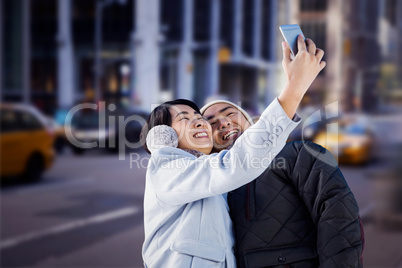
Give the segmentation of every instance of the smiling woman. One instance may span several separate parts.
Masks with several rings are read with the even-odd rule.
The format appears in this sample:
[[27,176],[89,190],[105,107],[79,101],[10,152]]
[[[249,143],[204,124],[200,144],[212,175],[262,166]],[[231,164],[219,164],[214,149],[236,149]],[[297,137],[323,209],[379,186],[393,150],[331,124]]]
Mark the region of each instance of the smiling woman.
[[[147,137],[149,132],[154,126],[165,125],[173,128],[177,134],[178,138],[178,148],[192,150],[196,150],[204,154],[209,154],[211,151],[213,146],[211,125],[201,116],[200,111],[197,105],[189,100],[181,99],[177,99],[177,100],[166,102],[154,109],[148,118],[148,119],[142,130],[141,137],[142,135],[143,140]],[[148,153],[152,153],[145,142],[144,144],[144,148]]]
[[169,107],[169,111],[172,118],[173,118],[171,126],[178,134],[179,138],[178,148],[185,149],[195,150],[199,151],[205,154],[209,154],[211,151],[213,146],[211,125],[201,116],[200,112],[186,105],[180,104],[182,105],[176,105]]

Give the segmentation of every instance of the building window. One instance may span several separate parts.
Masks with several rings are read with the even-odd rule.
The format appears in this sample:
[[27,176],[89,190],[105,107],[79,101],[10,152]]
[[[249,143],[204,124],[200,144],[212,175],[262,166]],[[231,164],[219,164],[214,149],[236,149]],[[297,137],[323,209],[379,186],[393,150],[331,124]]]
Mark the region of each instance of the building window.
[[32,54],[31,67],[31,87],[34,95],[47,94],[54,94],[57,83],[57,63],[56,65],[57,53],[56,39],[57,31],[57,12],[56,1],[52,0],[38,0],[36,1],[32,1],[31,26]]
[[178,66],[177,64],[178,52],[175,50],[168,50],[161,53],[160,66],[160,89],[161,87],[160,95],[161,93],[160,99],[163,101],[167,101],[175,98],[175,94],[177,86],[177,74],[178,76],[177,70]]
[[57,20],[58,13],[57,6],[57,1],[53,0],[37,0],[35,1],[31,1],[31,31],[32,49],[34,54],[46,55],[51,56],[48,54],[55,54],[56,48],[56,39],[58,23]]
[[94,60],[91,58],[80,58],[77,65],[78,65],[79,74],[80,74],[78,78],[78,86],[77,93],[79,94],[80,98],[87,100],[94,100],[95,96],[94,81],[94,74],[93,70],[94,64]]
[[2,69],[3,85],[1,85],[4,90],[3,94],[13,93],[15,95],[19,95],[22,90],[23,83],[22,82],[21,75],[23,71],[22,60],[22,31],[23,27],[22,22],[22,0],[2,0],[2,6],[3,10],[2,19],[3,29],[2,33],[4,38],[1,38],[2,46],[3,51],[0,51],[2,54],[2,60],[1,64],[3,64]]
[[[308,38],[312,39],[315,43],[317,47],[323,49],[325,52],[326,48],[326,23],[324,22],[311,22],[307,23],[303,23],[300,25],[303,30],[304,35]],[[320,73],[320,75],[325,73],[325,67]],[[324,56],[323,60],[325,60],[325,53]]]
[[397,21],[396,14],[397,16],[397,11],[396,7],[397,5],[396,0],[388,0],[384,2],[385,7],[384,18],[387,19],[392,26],[395,26]]
[[254,30],[254,9],[254,1],[244,1],[243,4],[242,12],[243,18],[243,27],[242,31],[243,35],[242,40],[242,49],[245,55],[252,56],[253,52]]
[[57,64],[55,58],[50,58],[44,57],[42,58],[37,58],[32,60],[31,63],[32,68],[31,73],[31,88],[33,93],[37,93],[41,92],[45,93],[54,94],[55,90],[57,86]]
[[274,55],[272,55],[272,51],[271,47],[276,45],[271,41],[271,31],[272,27],[271,18],[271,1],[262,1],[262,11],[261,15],[262,23],[261,27],[262,33],[261,32],[262,39],[261,54],[263,59],[268,60],[272,59]]
[[194,21],[193,19],[194,27],[194,39],[198,42],[209,41],[210,37],[211,19],[211,1],[201,0],[195,0],[194,3]]
[[103,10],[103,18],[102,25],[103,37],[103,41],[106,45],[110,44],[117,48],[122,50],[127,49],[129,42],[131,33],[133,32],[133,20],[134,22],[133,13],[133,1],[126,1],[124,5],[115,2],[109,6],[106,6]]
[[233,41],[234,43],[233,36],[233,31],[234,9],[234,1],[232,0],[224,0],[226,1],[221,1],[220,28],[220,40],[222,40],[223,44],[223,46],[233,49]]
[[[110,44],[114,45],[123,43],[128,45],[133,28],[134,21],[133,14],[133,1],[126,1],[126,3],[122,5],[116,2],[106,6],[101,10],[102,14],[101,28],[102,30],[102,41],[105,45]],[[93,46],[95,33],[96,0],[87,0],[83,1],[79,0],[75,0],[73,3],[72,17],[73,15],[73,30],[75,43],[80,45]]]
[[56,103],[58,75],[57,74],[57,33],[58,23],[57,19],[58,13],[57,4],[57,0],[36,0],[31,2],[31,62],[30,84],[31,92],[31,101],[44,112],[48,114],[52,114],[55,108]]
[[325,0],[300,0],[300,11],[304,12],[319,11],[326,11],[327,7],[327,1]]
[[80,45],[80,46],[84,45],[89,46],[93,49],[94,40],[95,34],[94,36],[95,4],[95,0],[86,0],[84,1],[74,0],[72,7],[72,26],[73,38],[75,46]]
[[167,42],[181,42],[183,38],[183,0],[165,0],[160,2],[161,4],[161,29],[164,35]]

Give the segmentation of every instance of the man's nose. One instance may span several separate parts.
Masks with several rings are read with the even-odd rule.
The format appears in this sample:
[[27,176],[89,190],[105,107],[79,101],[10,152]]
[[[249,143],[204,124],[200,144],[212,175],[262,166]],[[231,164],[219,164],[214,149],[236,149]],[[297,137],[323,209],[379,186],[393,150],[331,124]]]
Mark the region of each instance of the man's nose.
[[230,120],[227,120],[226,118],[222,118],[218,120],[219,122],[218,130],[219,128],[219,130],[229,127],[231,124]]

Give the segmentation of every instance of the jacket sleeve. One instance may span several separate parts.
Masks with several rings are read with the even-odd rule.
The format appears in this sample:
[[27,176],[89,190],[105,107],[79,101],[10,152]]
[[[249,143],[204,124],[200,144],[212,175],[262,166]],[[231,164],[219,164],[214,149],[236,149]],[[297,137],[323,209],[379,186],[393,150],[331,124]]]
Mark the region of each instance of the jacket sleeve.
[[291,148],[285,148],[278,157],[283,157],[286,161],[286,168],[279,169],[275,169],[276,175],[289,180],[296,188],[300,196],[303,200],[317,228],[317,250],[319,257],[320,267],[362,267],[362,253],[364,245],[364,234],[363,229],[359,215],[359,208],[355,198],[341,172],[336,161],[329,151],[319,145],[309,142],[294,142],[287,145]]
[[291,131],[297,126],[301,119],[297,114],[295,121],[289,119],[276,98],[262,114],[258,122],[245,131],[237,140],[230,150],[225,150],[217,154],[203,156],[198,159],[180,149],[168,147],[159,149],[152,154],[148,164],[147,175],[147,183],[152,187],[161,202],[172,205],[180,205],[204,198],[225,193],[247,183],[260,175],[269,165],[272,160],[283,147]]

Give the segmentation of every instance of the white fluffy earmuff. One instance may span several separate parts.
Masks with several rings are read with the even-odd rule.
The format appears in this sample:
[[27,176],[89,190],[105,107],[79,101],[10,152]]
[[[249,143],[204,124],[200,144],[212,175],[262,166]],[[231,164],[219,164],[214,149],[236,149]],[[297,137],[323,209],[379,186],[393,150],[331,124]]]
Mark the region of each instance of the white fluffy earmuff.
[[156,150],[161,148],[168,147],[172,147],[177,148],[178,144],[178,136],[176,132],[172,127],[165,125],[160,125],[153,127],[148,133],[146,139],[146,143],[148,150],[152,153]]

